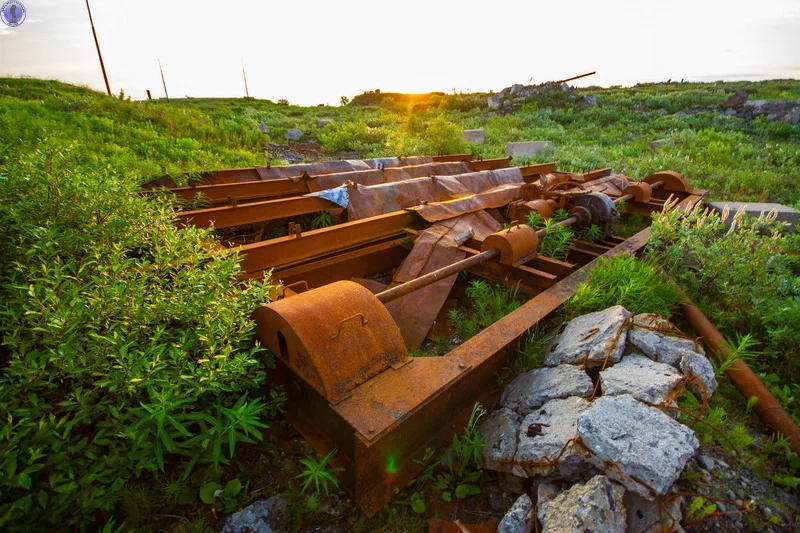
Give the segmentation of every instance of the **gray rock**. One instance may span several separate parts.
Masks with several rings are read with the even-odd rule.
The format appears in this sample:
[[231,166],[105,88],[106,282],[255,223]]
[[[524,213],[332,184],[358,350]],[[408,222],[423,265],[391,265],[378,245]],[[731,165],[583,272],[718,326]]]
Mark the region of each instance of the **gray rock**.
[[703,467],[706,471],[712,472],[714,468],[715,464],[714,459],[708,456],[704,455],[698,455],[696,459],[699,465]]
[[553,144],[552,141],[532,141],[530,142],[508,142],[506,148],[506,156],[523,156],[528,157],[536,155],[540,151],[547,149],[549,150],[553,148]]
[[626,336],[626,330],[625,326],[630,313],[621,306],[615,306],[605,310],[581,316],[570,321],[564,326],[563,330],[549,346],[544,362],[549,366],[564,364],[580,364],[586,361],[587,365],[600,366],[608,358],[608,365],[619,362],[625,348]]
[[258,128],[262,133],[266,134],[270,133],[268,132],[270,131],[268,126],[262,122],[259,122],[258,127]]
[[621,362],[600,373],[600,379],[603,395],[610,396],[629,394],[638,400],[646,403],[659,405],[672,401],[683,379],[683,375],[671,366],[650,360],[646,357],[631,354],[623,358]]
[[640,314],[633,317],[631,329],[628,333],[627,340],[635,348],[656,361],[678,368],[681,360],[686,353],[693,352],[704,353],[699,344],[692,340],[679,337],[669,336],[664,333],[676,330],[670,322],[662,317],[652,314]]
[[699,400],[708,400],[715,391],[717,387],[714,368],[711,363],[705,356],[692,352],[688,352],[683,357],[680,363],[680,368],[684,375],[688,378],[687,387]]
[[292,141],[296,141],[300,140],[303,136],[304,134],[301,130],[293,128],[287,131],[285,135],[285,139]]
[[734,214],[740,207],[744,206],[745,213],[751,217],[758,218],[761,213],[767,214],[773,210],[777,213],[777,221],[787,224],[792,228],[796,228],[800,222],[800,211],[791,207],[774,203],[756,203],[734,202],[711,202],[707,204],[711,209],[719,212],[723,211],[726,205],[728,206],[731,214],[725,222],[729,226]]
[[497,528],[497,533],[529,533],[533,531],[533,504],[531,498],[526,494],[522,494],[514,503],[511,508],[503,518]]
[[510,89],[509,94],[513,96],[519,93],[523,90],[524,86],[520,84],[513,84]]
[[543,526],[543,531],[555,533],[624,533],[626,526],[626,513],[623,499],[625,490],[602,474],[592,478],[584,484],[578,484],[548,500],[539,502],[538,517]]
[[320,121],[319,119],[317,125],[318,129],[322,129],[326,127],[328,125],[333,123],[335,121],[328,119],[321,119]]
[[688,113],[681,111],[678,112],[674,114],[676,115],[673,116],[681,118],[682,117],[688,116]]
[[655,140],[649,143],[649,147],[652,152],[656,152],[660,148],[667,146],[675,146],[675,142],[670,139],[658,139],[660,140]]
[[[564,477],[569,477],[579,474],[592,466],[588,462],[588,454],[577,444],[568,444],[569,441],[578,437],[577,428],[578,419],[590,406],[589,402],[582,398],[571,397],[569,398],[551,400],[525,417],[520,426],[515,462],[521,465],[529,476],[557,474]],[[558,459],[557,465],[551,467],[547,464]]]
[[597,106],[597,100],[596,96],[592,94],[593,95],[584,95],[583,99],[585,103],[592,107]]
[[487,98],[487,104],[490,109],[495,110],[500,108],[503,96],[502,94],[496,94]]
[[221,528],[221,533],[277,533],[282,531],[283,515],[286,508],[285,502],[278,495],[267,499],[258,501],[241,510],[226,517]]
[[587,373],[577,366],[565,364],[550,368],[540,368],[521,374],[510,383],[504,390],[501,396],[500,405],[524,415],[541,406],[550,400],[572,396],[586,397],[590,396],[593,389],[593,385]]
[[501,408],[492,412],[479,426],[478,432],[486,446],[482,450],[485,467],[495,471],[512,473],[519,476],[526,477],[524,470],[513,463],[516,454],[518,435],[522,416],[507,408]]
[[485,139],[485,130],[481,129],[471,129],[467,130],[463,130],[463,137],[465,141],[469,142],[480,143],[484,143]]
[[721,108],[728,109],[738,109],[744,106],[747,101],[749,96],[747,91],[741,90],[735,92],[724,101],[720,106]]
[[682,515],[679,498],[672,498],[661,510],[657,501],[643,498],[635,492],[627,491],[624,496],[624,503],[627,515],[627,533],[660,533],[665,532],[684,533],[680,523]]
[[585,447],[594,454],[591,459],[598,468],[604,469],[610,477],[620,482],[628,489],[636,492],[649,500],[653,497],[648,488],[633,479],[637,478],[663,496],[678,477],[689,459],[693,456],[699,445],[693,431],[679,423],[657,409],[647,406],[628,395],[617,396],[604,396],[595,401],[590,409],[579,417],[578,432]]

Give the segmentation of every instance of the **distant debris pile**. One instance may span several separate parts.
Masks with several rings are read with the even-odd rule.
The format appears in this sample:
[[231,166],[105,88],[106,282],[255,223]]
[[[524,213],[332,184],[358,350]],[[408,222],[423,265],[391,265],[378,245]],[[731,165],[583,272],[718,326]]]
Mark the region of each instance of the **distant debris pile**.
[[742,90],[734,93],[718,106],[719,111],[724,115],[733,116],[749,120],[762,115],[769,120],[795,125],[800,123],[800,100],[798,103],[782,100],[749,100],[749,95],[746,91]]
[[567,96],[569,100],[585,106],[597,106],[597,100],[595,95],[585,95],[580,99],[576,88],[568,85],[566,82],[555,82],[551,81],[537,85],[529,85],[515,84],[502,90],[488,97],[487,103],[490,110],[497,111],[504,113],[512,112],[517,109],[527,100],[533,97],[539,97],[560,92]]

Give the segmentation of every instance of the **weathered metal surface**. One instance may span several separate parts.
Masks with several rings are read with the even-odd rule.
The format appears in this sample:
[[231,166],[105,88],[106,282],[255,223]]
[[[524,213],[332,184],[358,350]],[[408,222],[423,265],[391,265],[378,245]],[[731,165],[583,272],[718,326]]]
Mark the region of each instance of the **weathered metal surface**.
[[303,196],[281,199],[250,203],[239,205],[187,211],[177,213],[177,222],[179,227],[192,226],[207,228],[213,226],[218,229],[231,227],[258,222],[264,222],[337,208],[337,204],[319,197]]
[[527,225],[513,225],[509,228],[488,236],[483,240],[481,250],[485,252],[493,249],[498,251],[500,255],[499,260],[501,264],[508,266],[516,266],[530,260],[538,252],[538,237],[536,231],[531,227]]
[[[674,171],[665,171],[653,174],[644,179],[643,182],[650,184],[653,189],[659,188],[665,191],[686,193],[690,191],[691,186],[683,175]],[[660,187],[655,185],[660,182],[661,183]]]
[[413,212],[397,211],[397,212],[302,233],[302,237],[288,236],[242,246],[235,249],[243,256],[241,267],[247,274],[275,267],[287,268],[298,262],[321,257],[335,251],[344,251],[357,246],[403,235],[405,227],[420,227],[423,223],[422,219]]
[[254,316],[258,326],[259,339],[279,357],[283,359],[293,371],[333,405],[342,401],[354,388],[393,365],[400,365],[410,360],[398,328],[388,311],[368,289],[354,282],[340,281],[259,307]]

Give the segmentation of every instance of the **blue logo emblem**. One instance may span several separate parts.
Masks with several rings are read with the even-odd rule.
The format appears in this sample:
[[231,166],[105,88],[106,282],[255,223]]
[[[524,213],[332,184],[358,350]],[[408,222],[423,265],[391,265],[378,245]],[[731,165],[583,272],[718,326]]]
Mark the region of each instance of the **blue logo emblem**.
[[17,27],[23,24],[26,18],[26,9],[20,1],[16,0],[9,0],[4,3],[0,9],[0,18],[4,24],[10,27]]

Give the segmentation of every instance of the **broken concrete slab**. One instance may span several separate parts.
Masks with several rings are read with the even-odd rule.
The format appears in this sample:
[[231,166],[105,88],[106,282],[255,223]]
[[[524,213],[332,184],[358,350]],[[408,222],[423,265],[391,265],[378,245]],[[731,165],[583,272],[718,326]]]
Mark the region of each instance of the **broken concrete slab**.
[[584,370],[574,365],[560,365],[555,367],[535,369],[517,376],[503,391],[500,402],[502,406],[513,410],[524,416],[552,399],[576,396],[585,398],[591,395],[593,388],[591,380]]
[[317,125],[318,129],[322,129],[326,127],[328,125],[333,123],[335,121],[328,119],[320,119],[322,120],[318,120]]
[[[692,430],[674,420],[659,410],[639,402],[630,395],[604,396],[596,400],[588,410],[579,417],[578,432],[584,446],[594,454],[590,460],[598,467],[605,470],[607,475],[623,484],[628,489],[636,492],[646,499],[654,499],[649,487],[660,495],[666,494],[698,447],[699,443]],[[638,483],[637,478],[646,484]]]
[[471,129],[467,130],[463,130],[463,137],[466,142],[481,143],[485,143],[485,130],[481,129]]
[[543,531],[563,533],[624,533],[626,529],[626,512],[624,502],[624,488],[602,475],[597,475],[585,483],[574,485],[569,489],[558,494],[550,500],[546,499],[546,488],[539,492],[545,497],[539,500],[538,517],[543,526]]
[[501,472],[506,472],[522,477],[527,477],[525,470],[513,463],[516,453],[519,430],[522,416],[507,408],[501,408],[494,411],[479,425],[478,432],[486,446],[481,451],[485,468]]
[[[794,230],[800,223],[800,211],[791,207],[780,204],[772,203],[727,202],[710,202],[705,205],[718,212],[722,212],[727,204],[731,213],[735,213],[739,208],[744,207],[745,213],[750,217],[758,218],[762,212],[766,215],[774,209],[777,214],[776,220],[782,223],[786,223]],[[732,216],[724,222],[729,226],[732,220]]]
[[[572,477],[592,468],[588,460],[588,455],[578,443],[573,444],[569,441],[578,438],[577,427],[579,417],[592,405],[583,398],[570,397],[570,398],[551,400],[525,417],[519,427],[519,435],[516,451],[515,462],[522,467],[529,476],[556,474],[563,477]],[[548,463],[555,463],[551,467]]]
[[667,332],[678,331],[669,321],[658,315],[650,314],[637,314],[631,321],[632,326],[627,337],[628,343],[645,355],[656,361],[678,368],[682,357],[689,352],[697,352],[703,354],[702,347],[692,339],[667,335]]
[[221,533],[248,533],[253,532],[270,533],[283,531],[283,521],[286,504],[280,496],[274,496],[267,499],[260,500],[226,517],[221,527]]
[[506,156],[521,156],[528,157],[536,155],[539,152],[543,150],[550,150],[554,147],[552,141],[533,141],[529,142],[508,142],[506,148]]
[[631,314],[621,306],[615,306],[605,310],[580,316],[565,324],[560,334],[552,341],[547,350],[544,363],[549,366],[554,366],[562,364],[581,364],[585,361],[587,365],[600,366],[607,360],[609,365],[619,362],[625,347],[627,333],[626,328],[627,321]]
[[533,531],[533,522],[534,518],[533,511],[533,502],[528,494],[522,494],[515,502],[501,521],[497,529],[497,533],[529,533]]
[[631,491],[626,491],[623,499],[627,515],[627,533],[661,533],[666,531],[674,533],[683,533],[684,531],[680,524],[682,517],[679,498],[672,498],[661,509],[657,500],[648,500]]
[[708,400],[715,391],[717,387],[714,368],[710,361],[704,356],[693,352],[689,352],[684,355],[680,363],[680,368],[684,375],[688,378],[687,387],[696,397],[702,401]]
[[629,394],[639,401],[651,404],[665,404],[673,400],[683,380],[683,376],[676,369],[669,365],[653,361],[646,357],[633,354],[623,357],[621,362],[601,372],[600,377],[601,389],[604,396],[614,396]]

